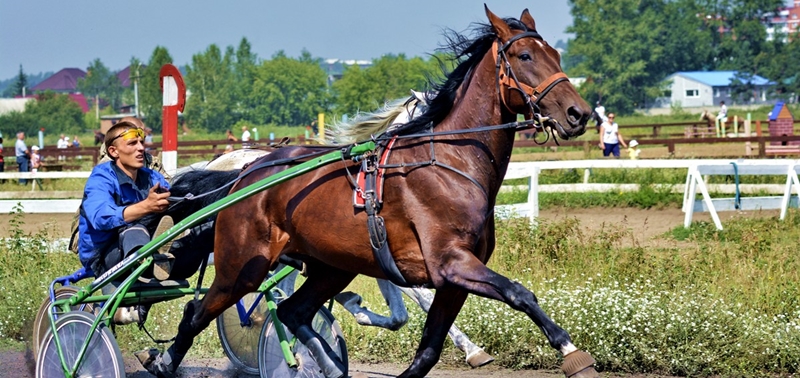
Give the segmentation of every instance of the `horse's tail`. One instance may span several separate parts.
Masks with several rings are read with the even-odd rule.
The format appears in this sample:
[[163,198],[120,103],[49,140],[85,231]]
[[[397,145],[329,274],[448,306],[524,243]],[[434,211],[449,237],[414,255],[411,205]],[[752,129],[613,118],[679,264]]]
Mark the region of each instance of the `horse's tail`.
[[373,136],[378,135],[387,130],[402,112],[407,111],[406,104],[409,100],[405,98],[386,103],[384,107],[375,112],[361,113],[349,122],[334,122],[326,131],[326,141],[332,143],[353,143],[368,140]]

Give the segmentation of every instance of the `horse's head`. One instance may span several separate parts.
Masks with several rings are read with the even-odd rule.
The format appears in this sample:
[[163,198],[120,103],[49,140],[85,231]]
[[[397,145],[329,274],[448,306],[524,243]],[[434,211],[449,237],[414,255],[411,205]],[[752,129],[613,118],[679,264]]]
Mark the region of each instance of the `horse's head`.
[[545,42],[536,30],[534,20],[526,8],[519,21],[513,20],[508,22],[493,14],[486,6],[486,14],[498,39],[493,50],[498,68],[498,79],[503,104],[511,112],[524,115],[528,120],[539,116],[544,117],[544,124],[554,129],[562,139],[579,136],[584,133],[586,124],[592,112],[591,108],[577,92],[561,69],[559,53]]

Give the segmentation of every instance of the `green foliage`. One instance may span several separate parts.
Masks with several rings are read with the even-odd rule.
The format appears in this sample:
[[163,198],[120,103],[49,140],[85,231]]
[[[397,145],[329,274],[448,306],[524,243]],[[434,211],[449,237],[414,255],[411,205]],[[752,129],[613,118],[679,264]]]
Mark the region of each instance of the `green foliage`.
[[77,84],[77,90],[87,95],[87,99],[94,108],[99,112],[100,100],[105,100],[113,109],[119,109],[121,102],[122,87],[118,77],[105,66],[98,57],[88,66],[86,77],[78,79]]
[[734,96],[745,102],[750,100],[752,89],[749,78],[757,74],[782,83],[780,90],[786,96],[797,88],[793,78],[797,73],[796,44],[785,44],[779,35],[778,41],[768,42],[762,19],[766,13],[774,11],[785,4],[782,0],[736,1],[655,0],[640,1],[636,0],[615,1],[606,0],[570,0],[574,23],[567,31],[575,33],[575,39],[569,42],[570,75],[587,76],[587,81],[579,90],[586,99],[602,101],[605,106],[622,114],[630,114],[635,109],[646,105],[662,95],[665,77],[677,71],[708,70],[737,70],[743,74],[734,84]]
[[51,132],[79,133],[85,129],[84,115],[79,105],[72,101],[69,96],[52,92],[40,93],[37,101],[28,101],[25,112],[11,112],[0,116],[0,130],[8,140],[18,131],[23,131],[29,136],[36,135],[41,127]]
[[152,128],[155,132],[160,132],[162,128],[162,96],[159,73],[163,65],[173,62],[173,60],[166,48],[158,45],[154,50],[145,68],[140,71],[142,77],[139,82],[140,112],[146,117],[148,126]]
[[408,96],[411,89],[420,90],[427,88],[427,79],[436,75],[441,71],[437,59],[431,59],[427,61],[417,57],[409,59],[404,55],[399,55],[386,55],[373,61],[373,65],[365,69],[361,69],[358,65],[352,65],[346,69],[341,79],[333,83],[333,88],[337,96],[335,111],[339,114],[354,114],[376,110],[386,102],[395,99]]
[[282,51],[274,55],[272,59],[263,61],[255,70],[252,91],[248,96],[247,100],[251,107],[250,121],[265,124],[280,124],[297,126],[310,124],[318,114],[326,109],[329,99],[327,91],[327,77],[318,60],[311,57],[310,53],[304,50],[299,59],[288,58]]
[[192,94],[187,101],[187,122],[193,127],[198,127],[208,130],[222,130],[235,122],[232,110],[236,101],[234,97],[234,76],[232,68],[234,53],[230,46],[223,54],[217,46],[213,44],[203,53],[192,56],[192,64],[187,66],[186,81],[188,89]]

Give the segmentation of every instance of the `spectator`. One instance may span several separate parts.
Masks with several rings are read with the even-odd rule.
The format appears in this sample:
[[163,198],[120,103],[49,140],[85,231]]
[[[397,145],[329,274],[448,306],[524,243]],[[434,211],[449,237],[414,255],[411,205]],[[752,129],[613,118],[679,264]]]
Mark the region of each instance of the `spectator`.
[[229,129],[227,130],[226,131],[226,140],[232,142],[238,142],[238,139],[233,135],[231,130]]
[[[17,139],[15,143],[15,151],[18,167],[19,165],[19,172],[29,172],[30,153],[24,140],[25,138],[25,133],[21,131],[17,133]],[[27,185],[27,179],[19,178],[19,185]]]
[[[39,152],[39,148],[37,145],[33,145],[31,148],[30,169],[31,173],[37,173],[42,164],[41,159]],[[32,190],[34,189],[36,184],[38,184],[41,191],[42,188],[41,179],[35,178],[32,181]]]
[[100,131],[102,130],[95,130],[94,133],[94,142],[95,146],[102,144],[104,140],[105,135]]
[[153,137],[153,133],[151,128],[144,126],[145,136],[144,140],[145,150],[146,152],[151,154],[154,150],[153,146],[154,144]]
[[242,126],[242,134],[241,139],[243,148],[248,148],[251,135],[247,127],[248,126]]
[[631,140],[629,144],[628,150],[629,158],[632,160],[637,160],[641,151],[638,147],[638,142],[635,140]]
[[81,145],[78,139],[77,135],[76,134],[73,138],[72,143],[72,147],[73,147],[77,148],[81,146]]
[[607,117],[607,121],[602,124],[600,130],[600,148],[603,149],[603,156],[607,157],[612,154],[614,157],[619,158],[620,154],[620,144],[625,147],[628,147],[619,131],[619,125],[614,121],[615,117],[615,113],[609,113]]
[[596,103],[596,107],[594,110],[602,120],[602,122],[606,122],[607,121],[606,110],[599,100]]
[[[57,148],[60,149],[64,149],[68,148],[69,144],[69,141],[67,137],[63,134],[61,134],[57,142]],[[59,155],[57,160],[61,161],[65,160],[65,156],[63,155]]]

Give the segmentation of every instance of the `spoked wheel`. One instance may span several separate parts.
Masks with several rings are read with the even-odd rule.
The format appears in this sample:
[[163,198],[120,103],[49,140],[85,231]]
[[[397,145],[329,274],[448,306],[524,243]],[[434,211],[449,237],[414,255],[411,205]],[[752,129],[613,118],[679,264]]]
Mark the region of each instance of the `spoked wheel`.
[[[50,328],[50,323],[46,312],[49,310],[52,303],[48,294],[38,311],[33,326],[33,333],[31,341],[33,356],[38,356],[38,352],[42,341]],[[78,292],[79,288],[71,286],[63,286],[55,289],[55,296],[56,300],[66,299],[72,297]],[[72,306],[71,310],[82,310],[89,313],[93,313],[94,306],[91,304],[82,304],[84,305]]]
[[[112,333],[102,322],[92,334],[85,356],[78,369],[76,377],[124,377],[125,373],[122,355],[118,345]],[[80,311],[72,311],[61,316],[56,323],[56,328],[66,363],[71,368],[75,363],[84,341],[88,338],[90,329],[95,319],[93,314]],[[49,330],[43,340],[38,356],[36,366],[36,378],[44,378],[64,376],[53,333]]]
[[[267,313],[259,346],[258,356],[259,372],[261,377],[288,377],[292,378],[299,377],[325,377],[315,359],[304,345],[298,341],[291,343],[293,336],[291,332],[284,326],[287,337],[292,345],[291,349],[298,363],[298,368],[290,368],[284,358],[275,326],[269,313]],[[327,308],[321,308],[312,320],[312,327],[331,348],[343,363],[346,376],[348,370],[347,349],[341,328]]]
[[[243,325],[235,305],[227,309],[216,320],[218,335],[224,352],[237,369],[245,374],[258,375],[258,348],[259,340],[267,314],[266,300],[262,299]],[[246,312],[258,297],[259,293],[250,293],[241,298]]]

